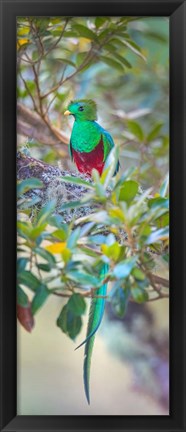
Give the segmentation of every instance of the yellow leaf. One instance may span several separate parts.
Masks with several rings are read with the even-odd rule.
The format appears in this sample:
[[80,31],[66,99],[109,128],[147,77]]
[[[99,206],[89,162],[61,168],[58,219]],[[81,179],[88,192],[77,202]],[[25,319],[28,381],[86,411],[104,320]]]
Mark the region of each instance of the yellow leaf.
[[25,39],[27,38],[23,39],[19,39],[17,42],[17,49],[18,49],[23,45],[29,43],[29,39]]
[[124,215],[122,210],[118,208],[112,208],[111,210],[110,208],[109,215],[110,216],[114,218],[117,218],[124,222],[125,220]]
[[168,247],[169,245],[169,238],[168,238],[164,236],[163,238],[162,236],[162,239],[164,243],[164,247]]
[[79,51],[82,52],[86,51],[87,48],[90,42],[90,39],[84,37],[80,37],[79,40]]
[[57,242],[55,243],[45,247],[45,249],[52,253],[57,254],[59,254],[63,252],[66,247],[66,242]]
[[115,227],[110,227],[110,231],[114,234],[118,235],[118,229]]
[[21,27],[23,28],[19,28],[18,31],[18,35],[21,36],[27,35],[30,31],[30,27]]
[[63,260],[66,264],[70,259],[72,254],[70,250],[71,249],[65,248],[62,254]]
[[106,254],[108,250],[108,246],[106,244],[102,244],[101,247],[101,251],[105,254]]

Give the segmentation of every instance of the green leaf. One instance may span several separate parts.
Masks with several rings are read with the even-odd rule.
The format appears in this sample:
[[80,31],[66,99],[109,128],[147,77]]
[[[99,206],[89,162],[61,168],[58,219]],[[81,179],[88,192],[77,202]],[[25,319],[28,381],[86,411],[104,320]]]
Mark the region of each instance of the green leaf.
[[113,275],[118,279],[127,278],[130,274],[135,265],[137,260],[137,256],[133,257],[132,257],[125,259],[127,260],[122,261],[118,264],[115,267],[113,271]]
[[47,222],[48,222],[48,224],[55,227],[60,229],[62,227],[66,226],[66,224],[63,224],[63,218],[62,216],[58,214],[53,214],[55,215],[50,215]]
[[69,59],[65,58],[55,58],[55,62],[56,61],[67,64],[75,68],[76,66],[74,62]]
[[38,247],[34,249],[34,252],[38,255],[40,256],[47,261],[50,265],[52,268],[56,263],[56,261],[54,255],[52,254],[48,251],[47,250],[40,247]]
[[85,203],[80,202],[82,201],[71,201],[73,202],[68,202],[63,204],[60,208],[59,211],[64,211],[68,209],[72,209],[81,207],[87,204]]
[[134,300],[138,303],[143,303],[147,301],[148,299],[148,295],[147,291],[146,291],[143,289],[137,286],[131,288],[131,294]]
[[88,52],[87,51],[83,52],[77,53],[76,58],[76,63],[77,67],[81,66],[84,62],[84,61],[87,56]]
[[43,182],[36,178],[28,178],[30,179],[26,179],[20,182],[17,187],[17,193],[18,197],[28,191],[32,189],[36,189],[43,188]]
[[[111,222],[116,223],[118,222],[119,219],[120,222],[124,222],[125,224],[125,216],[123,212],[120,208],[116,207],[114,207],[109,210],[109,216],[114,220]],[[108,214],[105,214],[105,218],[107,215]]]
[[122,40],[118,37],[115,37],[110,40],[111,43],[116,45],[116,50],[120,50],[121,47],[122,51],[124,47],[125,49],[125,46]]
[[30,222],[25,222],[19,221],[17,222],[17,226],[18,234],[22,237],[28,239],[30,238],[30,233],[32,229],[32,226]]
[[78,35],[79,37],[83,37],[91,40],[96,40],[97,38],[96,34],[91,30],[87,27],[81,24],[74,24],[73,27],[74,30],[78,32]]
[[143,260],[145,264],[145,267],[150,270],[152,270],[155,266],[156,265],[154,260],[152,256],[149,252],[144,252],[143,256]]
[[50,216],[52,212],[54,212],[56,204],[56,200],[52,200],[46,204],[40,211],[37,217],[37,225],[40,226],[47,222],[48,217]]
[[111,302],[114,313],[120,318],[123,318],[126,312],[128,304],[129,299],[130,291],[129,289],[125,289],[119,286],[114,292],[111,297]]
[[83,237],[87,235],[91,232],[93,227],[94,227],[94,223],[93,222],[89,222],[85,224],[83,224],[83,226],[81,228],[80,237]]
[[94,276],[90,274],[84,272],[76,271],[71,271],[68,275],[69,279],[71,279],[75,281],[76,283],[91,287],[98,287],[100,283],[99,279],[98,279]]
[[129,39],[123,39],[123,43],[133,52],[145,61],[146,61],[146,59],[144,55],[142,54],[141,49],[135,42]]
[[132,274],[133,276],[136,280],[143,281],[145,278],[145,274],[137,267],[136,267],[132,270]]
[[31,93],[35,91],[36,87],[36,85],[35,81],[31,80],[27,80],[27,86]]
[[148,203],[148,207],[154,209],[154,210],[160,208],[165,209],[169,209],[169,199],[161,197],[157,197],[155,198],[149,199]]
[[18,275],[18,283],[26,286],[31,289],[31,290],[35,292],[39,287],[40,287],[41,283],[38,278],[29,271],[25,270]]
[[157,219],[156,220],[155,222],[157,227],[160,228],[162,228],[169,225],[169,214],[168,212],[162,215]]
[[128,68],[132,68],[132,66],[124,57],[120,55],[115,52],[115,58],[121,63]]
[[168,173],[165,178],[165,179],[162,184],[160,188],[160,193],[161,197],[165,197],[166,196],[169,183],[169,173]]
[[116,51],[116,47],[110,43],[104,45],[104,50],[111,52],[113,54],[114,52],[114,55]]
[[68,303],[62,308],[60,315],[57,319],[57,326],[74,341],[75,338],[79,333],[81,329],[82,325],[82,320],[80,316],[75,316],[71,310],[69,310]]
[[60,177],[60,179],[64,182],[70,183],[77,184],[81,186],[83,186],[90,189],[94,189],[93,185],[89,182],[81,179],[77,177],[69,176],[63,176],[65,177]]
[[50,293],[50,292],[46,286],[47,285],[41,284],[40,284],[39,288],[38,288],[34,297],[31,304],[31,310],[33,315],[41,308],[46,301]]
[[138,138],[140,142],[143,142],[144,138],[144,134],[142,129],[139,123],[135,121],[131,120],[128,120],[127,124],[129,129],[132,134]]
[[109,246],[105,244],[102,245],[102,252],[109,258],[113,260],[117,261],[120,255],[121,250],[121,246],[116,242]]
[[18,258],[17,261],[17,272],[19,273],[23,271],[24,270],[25,270],[26,265],[28,261],[28,258],[25,258],[21,257],[23,258]]
[[147,29],[144,33],[144,36],[150,38],[151,38],[156,41],[160,42],[161,44],[163,43],[167,43],[167,37],[164,35],[159,33],[159,31],[157,32],[152,31],[148,30]]
[[103,172],[101,176],[100,181],[104,186],[104,189],[107,189],[111,180],[112,179],[117,167],[119,158],[119,148],[116,146],[114,146],[106,159]]
[[101,185],[100,176],[97,170],[95,169],[93,169],[92,172],[92,178],[95,184],[95,190],[98,198],[99,197],[101,199],[106,199],[106,193],[104,188],[102,184]]
[[110,57],[100,56],[100,61],[102,61],[108,65],[109,66],[113,68],[118,70],[120,72],[124,72],[124,69],[122,65],[120,65],[122,64],[118,62],[113,59],[109,58]]
[[20,306],[24,307],[28,307],[29,306],[29,302],[28,297],[19,285],[18,284],[17,291],[17,302]]
[[30,239],[34,240],[38,238],[43,232],[45,229],[47,224],[45,222],[44,224],[34,227],[33,228],[30,232]]
[[128,178],[129,177],[133,174],[136,168],[135,167],[131,167],[125,171],[121,176],[119,180],[117,182],[114,188],[114,190],[116,189],[125,182]]
[[104,25],[106,21],[107,22],[108,21],[108,17],[97,16],[95,19],[95,25],[97,29],[98,29]]
[[95,244],[101,244],[106,242],[106,236],[102,234],[96,234],[94,235],[90,235],[89,238],[89,242]]
[[62,242],[66,241],[68,235],[67,231],[66,231],[63,229],[57,229],[59,230],[55,230],[52,234],[51,232],[52,237],[56,238],[62,241]]
[[151,232],[151,228],[150,226],[146,224],[146,221],[145,223],[140,225],[139,228],[139,232],[140,238],[144,239],[145,237],[149,236]]
[[38,196],[34,196],[36,197],[30,198],[25,199],[23,203],[18,202],[18,207],[21,209],[25,210],[30,208],[34,206],[40,202],[41,202],[41,198],[38,197]]
[[150,142],[157,138],[159,135],[159,133],[163,125],[163,123],[161,122],[157,124],[151,129],[151,130],[149,134],[148,134],[146,139],[148,143],[149,142]]
[[150,244],[158,242],[164,240],[168,239],[169,235],[169,227],[166,227],[155,231],[150,234],[150,236],[146,239],[145,244]]
[[68,307],[71,312],[76,316],[80,316],[85,313],[86,307],[86,303],[84,299],[80,294],[76,293],[70,297],[70,298],[68,302]]
[[132,201],[136,195],[138,191],[139,186],[137,182],[132,180],[128,180],[127,182],[126,180],[120,189],[119,197],[119,201],[125,201],[128,203]]
[[64,32],[64,37],[67,38],[72,38],[77,37],[77,32],[75,31],[69,30]]
[[89,256],[97,258],[97,252],[92,249],[85,247],[87,246],[82,246],[80,245],[79,247],[82,252],[85,252],[86,255]]
[[46,272],[50,272],[51,270],[51,266],[49,264],[39,263],[41,264],[37,264],[37,268],[41,270],[42,271]]
[[72,231],[72,232],[69,237],[67,241],[67,248],[71,249],[75,248],[75,247],[80,236],[80,227],[79,227]]

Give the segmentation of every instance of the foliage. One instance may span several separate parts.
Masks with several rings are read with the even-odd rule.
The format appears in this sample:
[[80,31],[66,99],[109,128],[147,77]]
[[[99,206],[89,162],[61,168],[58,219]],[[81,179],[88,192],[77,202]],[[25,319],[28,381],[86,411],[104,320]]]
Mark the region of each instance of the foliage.
[[[154,192],[161,182],[168,169],[168,54],[168,20],[164,18],[114,17],[90,17],[86,18],[78,17],[19,17],[17,21],[18,49],[18,101],[38,113],[52,134],[57,138],[56,146],[40,133],[37,137],[32,133],[35,123],[25,131],[25,116],[22,129],[27,138],[29,148],[35,152],[35,156],[49,163],[56,163],[60,156],[65,166],[67,154],[59,143],[68,142],[68,137],[64,133],[67,129],[67,122],[62,114],[71,99],[82,98],[94,98],[98,104],[99,121],[113,136],[115,142],[121,147],[120,158],[122,168],[126,169],[133,164],[137,165],[136,178],[145,187],[152,183],[152,175]],[[68,159],[68,167],[72,167]]]
[[[102,176],[95,171],[91,182],[72,176],[61,178],[61,182],[84,185],[88,191],[80,200],[63,204],[62,209],[67,212],[88,202],[94,209],[84,217],[73,219],[68,225],[63,218],[63,213],[56,215],[56,201],[47,202],[42,208],[39,198],[31,198],[30,191],[44,187],[42,182],[36,178],[21,181],[18,185],[18,263],[17,272],[19,313],[20,321],[28,332],[33,328],[33,317],[53,295],[60,296],[63,304],[56,322],[58,327],[73,340],[80,332],[86,307],[85,298],[92,297],[102,283],[98,269],[101,263],[109,263],[109,270],[105,277],[112,287],[107,299],[111,303],[116,314],[121,317],[125,314],[129,300],[141,303],[168,296],[167,280],[157,275],[157,263],[159,259],[168,269],[168,225],[169,221],[168,200],[168,116],[167,45],[167,22],[162,18],[162,26],[156,30],[155,21],[132,17],[91,17],[86,19],[78,17],[17,17],[18,49],[18,100],[23,106],[34,110],[57,140],[57,144],[50,143],[44,146],[45,142],[41,133],[39,141],[28,135],[28,151],[46,162],[57,164],[59,157],[65,162],[66,154],[58,143],[65,144],[64,129],[67,130],[66,120],[61,116],[70,100],[78,97],[98,99],[102,112],[100,121],[111,133],[117,146],[110,156]],[[112,178],[119,155],[121,166],[120,175]],[[154,46],[159,46],[159,51],[152,57]],[[70,161],[66,161],[71,169]]]
[[[21,206],[24,200],[24,211],[20,209],[18,224],[18,245],[21,257],[18,262],[18,286],[24,293],[24,302],[28,303],[25,287],[33,293],[31,308],[33,316],[40,309],[51,295],[56,295],[69,298],[68,302],[63,306],[57,321],[58,327],[70,337],[74,339],[81,329],[82,321],[81,317],[85,311],[84,297],[91,297],[103,282],[100,277],[99,270],[100,263],[109,263],[109,270],[105,277],[106,282],[112,281],[112,289],[108,298],[118,316],[123,316],[129,299],[139,303],[168,296],[167,288],[163,288],[165,280],[154,275],[157,256],[167,265],[168,253],[168,211],[167,178],[157,194],[152,196],[150,190],[142,192],[137,182],[132,179],[134,171],[130,170],[122,175],[119,179],[112,177],[117,161],[117,149],[114,149],[110,157],[111,162],[100,177],[96,170],[93,175],[93,182],[87,193],[75,205],[81,206],[87,199],[94,209],[91,213],[78,219],[74,219],[69,225],[63,223],[62,216],[59,223],[59,215],[55,217],[55,202],[49,203],[31,218],[30,206],[26,209],[27,196],[23,192]],[[75,184],[78,179],[72,176],[66,180]],[[66,181],[64,176],[61,180]]]

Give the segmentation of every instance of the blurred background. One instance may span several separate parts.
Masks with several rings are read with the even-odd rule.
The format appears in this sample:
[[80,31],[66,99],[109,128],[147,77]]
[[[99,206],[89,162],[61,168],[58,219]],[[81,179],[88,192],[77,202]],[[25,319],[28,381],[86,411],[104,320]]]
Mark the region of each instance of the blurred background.
[[[98,103],[98,122],[111,133],[115,141],[120,147],[121,172],[131,166],[136,166],[135,176],[144,189],[150,187],[155,192],[162,182],[169,168],[169,20],[165,17],[86,17],[20,17],[17,21],[17,101],[18,147],[21,151],[45,162],[75,171],[74,165],[70,160],[67,148],[73,122],[62,115],[71,99],[82,98],[92,98]],[[96,338],[92,362],[91,381],[91,406],[87,405],[84,394],[82,373],[83,357],[83,348],[74,352],[75,347],[83,340],[86,332],[87,315],[81,334],[74,343],[56,327],[56,318],[61,310],[62,300],[58,298],[52,298],[38,313],[34,330],[29,334],[18,324],[17,340],[18,344],[18,415],[73,415],[77,414],[114,415],[169,415],[169,353],[168,344],[169,322],[169,307],[168,300],[164,299],[142,305],[130,303],[125,317],[121,320],[115,316],[108,302],[104,319]],[[167,278],[167,271],[162,262],[157,273]]]
[[74,343],[56,327],[55,321],[61,309],[62,301],[53,297],[39,313],[36,319],[36,325],[30,335],[18,324],[17,340],[18,344],[18,367],[17,382],[18,396],[17,411],[18,415],[149,415],[169,415],[168,400],[169,379],[168,366],[168,300],[162,300],[152,303],[147,306],[135,305],[136,309],[129,307],[124,321],[114,319],[111,313],[107,310],[100,329],[96,336],[91,368],[91,403],[89,407],[86,401],[83,386],[83,364],[84,348],[74,351],[77,345],[85,338],[88,315],[84,320],[84,325],[81,334]]

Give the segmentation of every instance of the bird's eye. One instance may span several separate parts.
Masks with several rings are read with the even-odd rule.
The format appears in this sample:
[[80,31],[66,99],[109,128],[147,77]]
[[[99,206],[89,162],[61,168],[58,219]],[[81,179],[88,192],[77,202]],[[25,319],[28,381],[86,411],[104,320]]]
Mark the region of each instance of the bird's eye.
[[81,111],[85,110],[84,109],[83,105],[82,107],[81,105],[78,110]]

